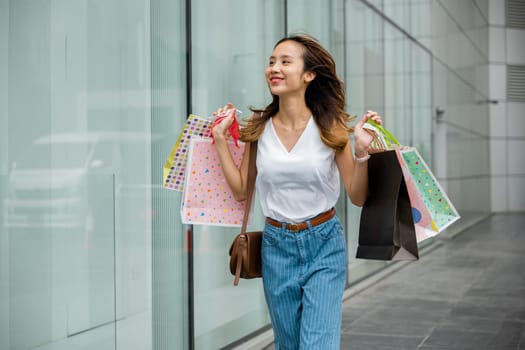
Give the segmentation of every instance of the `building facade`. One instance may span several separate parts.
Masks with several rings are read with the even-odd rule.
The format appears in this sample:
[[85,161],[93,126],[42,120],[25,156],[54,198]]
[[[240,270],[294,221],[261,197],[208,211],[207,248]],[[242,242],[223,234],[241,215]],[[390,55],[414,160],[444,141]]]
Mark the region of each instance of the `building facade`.
[[[179,212],[182,194],[162,188],[163,165],[189,113],[205,117],[229,101],[237,105],[247,117],[251,106],[262,107],[270,101],[263,73],[275,42],[287,34],[304,32],[317,37],[336,59],[339,74],[346,87],[348,113],[359,115],[372,108],[384,117],[385,124],[403,144],[417,147],[461,214],[461,221],[444,234],[453,234],[495,211],[525,211],[525,159],[519,155],[525,140],[525,100],[520,84],[525,77],[524,25],[518,14],[507,24],[509,13],[519,13],[520,1],[470,0],[110,0],[0,0],[0,306],[0,349],[12,350],[107,349],[131,350],[218,349],[231,347],[270,327],[260,280],[242,280],[238,288],[232,285],[227,252],[236,230],[223,227],[181,224]],[[343,197],[336,207],[345,224],[349,256],[349,285],[384,267],[385,263],[354,259],[360,210]],[[264,219],[256,204],[252,226],[260,228]]]

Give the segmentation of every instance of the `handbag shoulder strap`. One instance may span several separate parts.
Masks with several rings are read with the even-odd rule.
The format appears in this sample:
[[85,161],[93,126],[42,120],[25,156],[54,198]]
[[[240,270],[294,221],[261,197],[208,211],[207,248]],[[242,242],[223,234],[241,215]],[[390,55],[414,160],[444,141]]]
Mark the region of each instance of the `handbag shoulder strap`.
[[248,167],[247,186],[247,196],[245,208],[242,225],[241,233],[245,233],[248,221],[250,211],[253,200],[254,191],[257,172],[256,166],[257,146],[257,141],[255,141],[250,143],[249,163]]

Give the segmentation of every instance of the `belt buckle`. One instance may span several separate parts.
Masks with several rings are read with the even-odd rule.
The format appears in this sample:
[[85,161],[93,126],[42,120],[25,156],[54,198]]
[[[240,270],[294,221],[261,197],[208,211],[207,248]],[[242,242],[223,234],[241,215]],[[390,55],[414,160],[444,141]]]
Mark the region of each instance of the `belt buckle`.
[[290,224],[290,230],[293,231],[299,231],[299,225],[297,224]]

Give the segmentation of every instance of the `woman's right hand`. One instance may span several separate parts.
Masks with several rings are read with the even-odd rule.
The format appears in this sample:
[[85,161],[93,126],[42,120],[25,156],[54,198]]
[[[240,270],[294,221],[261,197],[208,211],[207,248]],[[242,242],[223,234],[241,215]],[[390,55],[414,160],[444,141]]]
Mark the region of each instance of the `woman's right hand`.
[[227,116],[213,127],[212,130],[213,137],[215,140],[220,139],[226,139],[226,134],[229,128],[232,124],[234,120],[233,116],[236,108],[233,104],[229,103],[223,107],[219,108],[216,112],[213,113],[213,116],[218,117],[222,117]]
[[[243,158],[240,167],[234,162],[226,141],[229,128],[237,126],[233,123],[237,120],[233,117],[237,109],[233,104],[229,103],[223,107],[218,109],[213,115],[215,118],[214,126],[212,128],[212,133],[218,153],[218,154],[225,178],[236,200],[240,201],[246,199],[246,193],[245,180],[247,177],[247,164],[248,157],[245,156],[249,147],[248,143],[245,147]],[[231,135],[235,141],[236,134]]]

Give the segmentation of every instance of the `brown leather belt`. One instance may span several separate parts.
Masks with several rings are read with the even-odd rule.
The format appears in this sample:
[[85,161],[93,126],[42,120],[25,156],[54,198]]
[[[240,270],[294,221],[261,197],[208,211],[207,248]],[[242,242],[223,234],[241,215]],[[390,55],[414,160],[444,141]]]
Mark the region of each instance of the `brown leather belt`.
[[[312,227],[322,224],[329,220],[335,216],[336,212],[335,207],[329,210],[320,214],[309,220]],[[295,232],[303,230],[308,228],[308,223],[306,220],[305,222],[295,223],[294,224],[290,223],[286,223],[285,226],[286,229]],[[266,222],[273,226],[278,227],[283,227],[282,223],[278,221],[271,218],[267,217]]]

